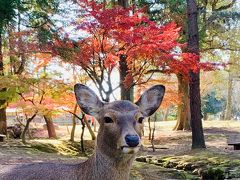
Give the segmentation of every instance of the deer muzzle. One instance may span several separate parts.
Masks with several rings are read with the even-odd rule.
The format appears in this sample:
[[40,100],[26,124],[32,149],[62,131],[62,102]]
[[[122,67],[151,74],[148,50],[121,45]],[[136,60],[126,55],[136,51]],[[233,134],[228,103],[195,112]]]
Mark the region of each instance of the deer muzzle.
[[137,135],[129,135],[129,134],[125,136],[124,140],[125,142],[123,146],[121,146],[122,152],[126,154],[134,154],[138,152],[141,144],[140,141],[140,137]]

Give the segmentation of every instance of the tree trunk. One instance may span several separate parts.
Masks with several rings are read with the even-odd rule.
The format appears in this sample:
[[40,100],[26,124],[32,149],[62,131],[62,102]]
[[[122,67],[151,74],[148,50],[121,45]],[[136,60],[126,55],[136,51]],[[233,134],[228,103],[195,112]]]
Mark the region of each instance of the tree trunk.
[[11,75],[14,75],[16,71],[16,68],[15,63],[16,65],[14,54],[13,56],[14,52],[14,43],[13,41],[15,37],[13,35],[13,31],[14,27],[11,23],[11,25],[9,25],[8,32],[8,40],[9,48],[9,52],[10,56],[9,54],[10,65],[11,69],[10,68]]
[[0,29],[0,75],[3,76],[4,74],[3,69],[4,67],[3,62],[3,58],[2,45],[2,35],[1,26]]
[[204,113],[203,115],[203,119],[206,120],[208,120],[208,113]]
[[44,117],[46,124],[49,138],[53,138],[56,139],[57,138],[54,125],[51,115],[45,115],[42,117]]
[[26,124],[23,131],[21,135],[22,142],[25,144],[26,144],[26,132],[28,131],[29,127],[29,126],[31,122],[35,117],[37,114],[36,112],[33,116],[27,119]]
[[82,111],[83,116],[82,114],[82,118],[81,118],[77,115],[74,113],[70,111],[65,111],[70,113],[80,120],[83,121],[84,124],[88,126],[87,127],[92,138],[92,140],[95,140],[96,138],[96,136],[88,122],[88,121],[84,113]]
[[189,89],[188,82],[185,80],[184,79],[182,74],[177,74],[178,82],[178,93],[181,97],[180,98],[180,102],[182,102],[178,105],[178,109],[177,122],[173,130],[190,130],[190,123],[189,125],[190,119],[190,110],[189,93]]
[[95,140],[96,138],[96,136],[91,127],[90,124],[89,124],[87,119],[85,115],[84,115],[83,119],[85,124],[87,127],[92,138],[92,140]]
[[167,121],[168,119],[169,112],[171,108],[171,106],[168,106],[164,113],[163,117],[163,121]]
[[154,141],[155,137],[155,131],[156,125],[157,115],[155,112],[154,117],[153,126],[151,139],[151,143],[153,151],[154,153],[155,151]]
[[[73,115],[72,120],[72,127],[70,141],[73,141],[74,142],[75,133],[76,125],[76,116]],[[76,104],[75,103],[74,112],[72,113],[76,114],[78,105]]]
[[127,8],[129,5],[128,0],[118,0],[118,5],[122,6],[123,8]]
[[[6,101],[4,100],[0,100],[0,134],[2,134],[6,135],[7,133],[7,124],[6,109],[5,105]],[[4,68],[3,61],[2,44],[2,33],[1,29],[2,29],[0,26],[0,76],[4,76]],[[4,88],[2,89],[0,89],[0,92],[3,92],[7,90]]]
[[[125,84],[123,83],[129,71],[127,64],[126,58],[127,60],[127,55],[122,54],[119,58],[120,58],[119,65],[120,81],[120,88],[121,96],[121,100],[128,100],[133,101],[134,96],[133,95],[134,92],[133,87],[127,88],[123,85]],[[128,0],[118,0],[118,5],[122,6],[124,8],[128,8],[129,5]]]
[[84,137],[83,139],[84,136],[85,124],[86,123],[82,122],[82,126],[81,139],[80,143],[81,145],[81,150],[84,154],[85,153],[84,142]]
[[93,124],[94,128],[94,132],[97,132],[97,123],[96,119],[94,119],[94,123]]
[[[6,114],[6,108],[1,108],[0,111],[0,134],[2,134],[6,135],[7,133],[7,129]],[[0,101],[0,105],[2,105],[2,102],[5,102],[3,101]]]
[[28,119],[27,121],[24,129],[21,136],[22,142],[22,143],[26,144],[26,133],[29,128],[29,127],[31,120]]
[[152,134],[151,122],[151,118],[149,117],[148,116],[148,120],[149,134],[148,139],[151,140]]
[[124,81],[128,73],[128,69],[126,59],[127,58],[126,55],[120,55],[119,67],[120,79],[120,88],[121,96],[121,100],[128,100],[133,101],[133,87],[129,88],[126,88],[124,85]]
[[[205,143],[202,124],[201,104],[200,91],[200,73],[191,71],[190,74],[190,85],[189,83],[190,91],[190,107],[191,117],[192,139],[192,149],[199,148],[206,148]],[[187,4],[188,24],[188,43],[187,48],[188,52],[193,53],[199,55],[199,41],[198,22],[197,20],[198,16],[198,12],[196,2],[195,0],[187,0]]]
[[232,103],[233,105],[232,101],[233,85],[233,80],[230,73],[229,74],[228,89],[227,101],[226,112],[225,116],[225,120],[231,120],[232,116]]

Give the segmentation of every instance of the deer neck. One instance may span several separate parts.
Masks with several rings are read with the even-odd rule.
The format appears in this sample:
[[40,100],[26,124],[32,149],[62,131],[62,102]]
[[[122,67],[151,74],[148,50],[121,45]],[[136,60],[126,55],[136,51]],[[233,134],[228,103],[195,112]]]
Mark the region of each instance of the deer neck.
[[117,180],[125,180],[129,179],[130,169],[135,156],[136,155],[130,154],[122,154],[118,156],[112,157],[110,157],[102,153],[100,150],[96,149],[96,151],[94,155],[90,158],[88,163],[91,163],[87,166],[91,168],[91,174],[94,174],[95,178],[94,176],[93,179],[96,178],[96,179]]

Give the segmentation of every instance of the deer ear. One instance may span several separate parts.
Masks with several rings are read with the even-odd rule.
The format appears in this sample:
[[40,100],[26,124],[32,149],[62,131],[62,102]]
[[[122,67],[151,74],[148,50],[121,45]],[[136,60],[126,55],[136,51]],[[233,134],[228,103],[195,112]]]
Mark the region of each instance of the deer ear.
[[135,104],[139,106],[140,110],[145,117],[151,116],[159,107],[163,99],[163,98],[165,91],[165,87],[162,85],[156,85],[146,90]]
[[77,102],[79,106],[83,112],[89,115],[96,116],[97,116],[100,110],[103,106],[104,105],[103,103],[98,97],[91,89],[84,85],[80,84],[75,84],[74,89],[75,94]]

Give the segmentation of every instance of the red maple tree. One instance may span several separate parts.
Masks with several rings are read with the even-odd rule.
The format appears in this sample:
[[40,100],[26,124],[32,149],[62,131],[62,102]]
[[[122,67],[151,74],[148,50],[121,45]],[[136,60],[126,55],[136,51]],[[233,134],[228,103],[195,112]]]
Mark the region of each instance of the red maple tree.
[[[63,57],[68,54],[67,58],[70,62],[80,66],[89,76],[98,88],[103,100],[109,101],[109,97],[113,90],[111,76],[112,70],[118,67],[119,56],[125,56],[128,67],[128,74],[125,79],[124,83],[126,87],[130,87],[136,85],[144,83],[150,79],[155,72],[170,73],[182,73],[187,79],[189,70],[198,71],[202,68],[208,68],[208,64],[199,63],[197,60],[198,56],[190,53],[183,53],[176,49],[180,49],[186,45],[178,43],[179,33],[181,29],[174,22],[164,25],[160,25],[155,22],[151,21],[142,9],[133,11],[133,7],[127,8],[116,7],[107,9],[101,4],[91,3],[80,4],[86,10],[79,21],[71,23],[76,26],[76,31],[83,32],[87,34],[85,39],[74,41],[67,38],[63,40],[58,40],[56,48],[58,53]],[[107,88],[103,84],[107,84]]]

